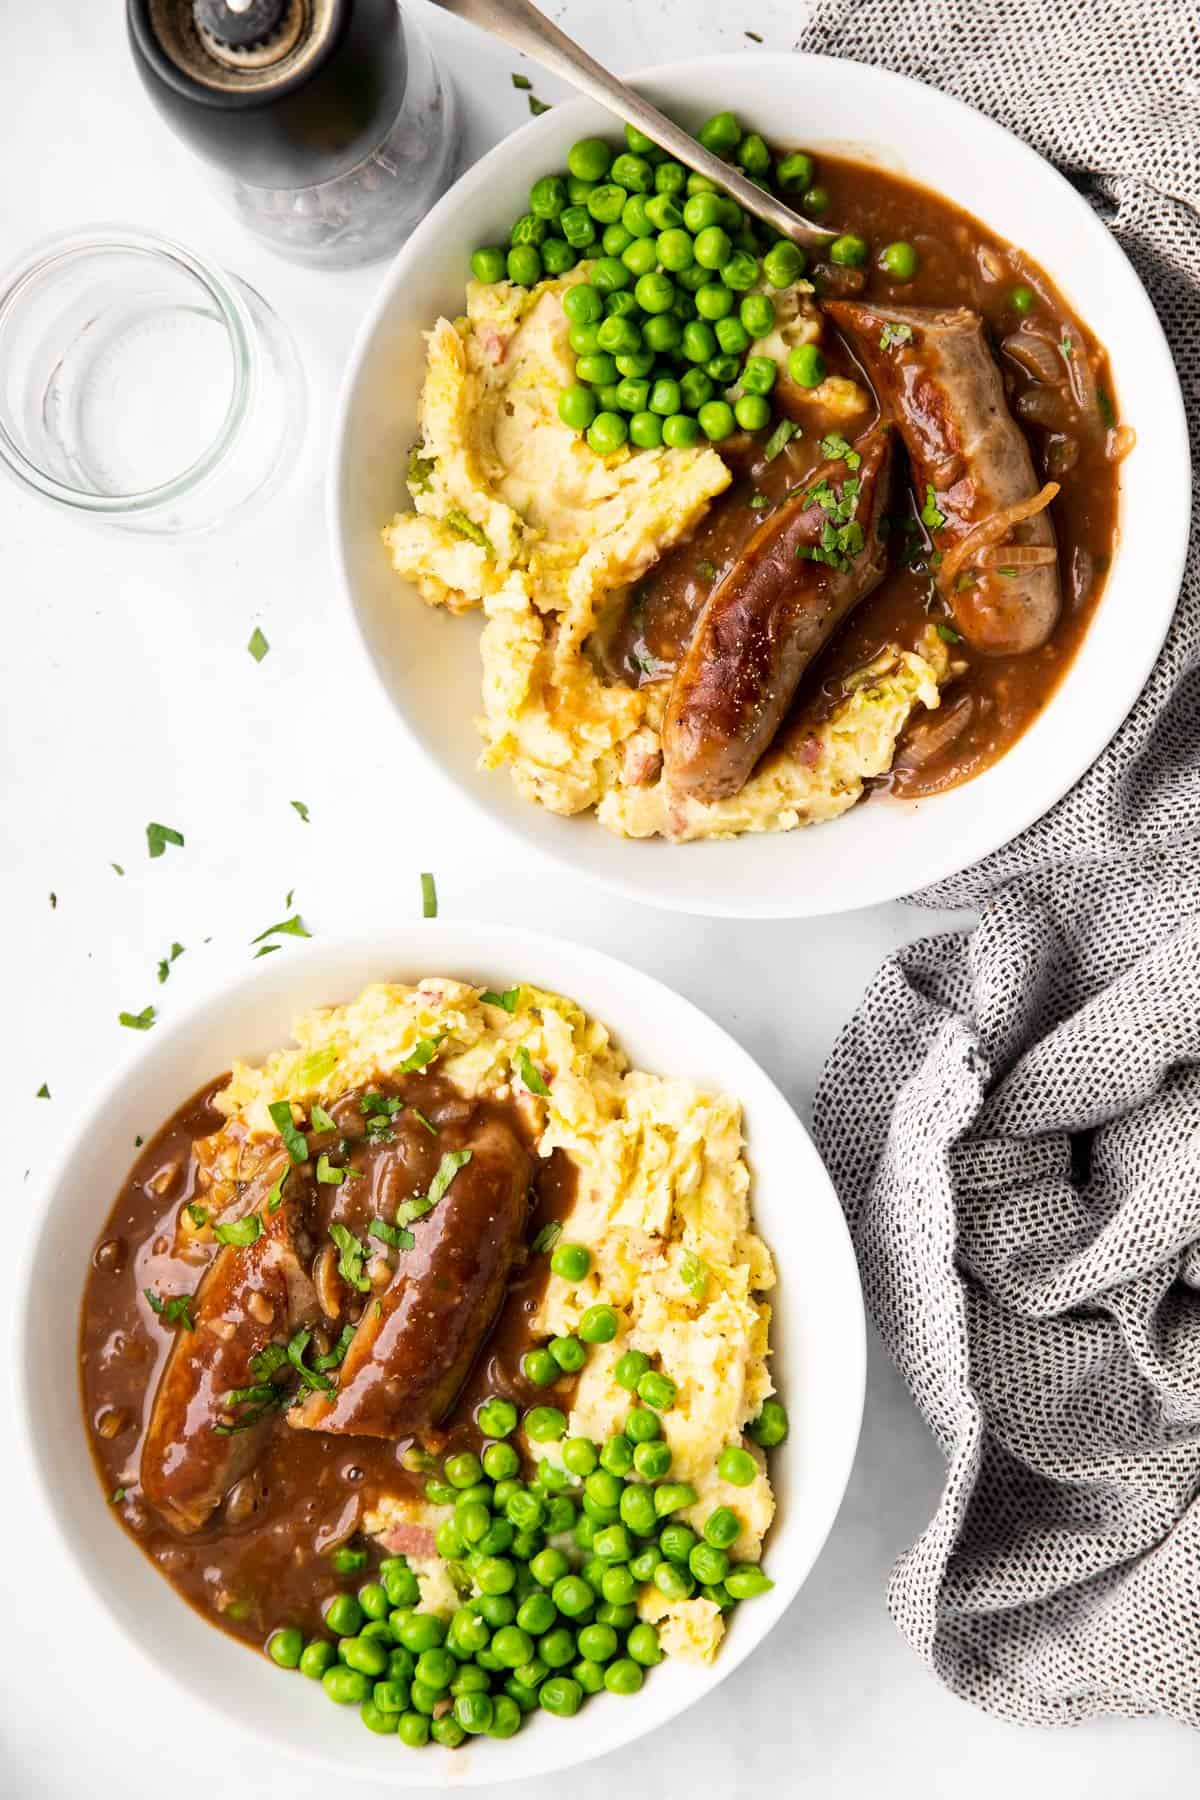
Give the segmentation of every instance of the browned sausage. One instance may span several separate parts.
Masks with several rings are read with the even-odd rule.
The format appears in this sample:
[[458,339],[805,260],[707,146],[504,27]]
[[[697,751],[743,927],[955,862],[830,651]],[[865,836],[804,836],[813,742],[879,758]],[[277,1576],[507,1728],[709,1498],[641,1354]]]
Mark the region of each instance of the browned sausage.
[[[967,642],[987,654],[1020,654],[1045,644],[1060,614],[1061,594],[1053,525],[1046,509],[1006,525],[1005,512],[1035,502],[1039,488],[1026,439],[1009,412],[998,367],[988,347],[979,315],[972,311],[893,307],[829,300],[824,308],[848,339],[872,383],[883,414],[898,425],[910,458],[919,503],[942,561],[933,574]],[[999,528],[992,542],[979,529],[991,518]],[[1007,562],[996,545],[1017,548],[1018,558]],[[979,566],[971,560],[974,543],[984,555]]]
[[400,1253],[394,1278],[379,1300],[368,1299],[332,1393],[310,1391],[286,1416],[296,1428],[388,1438],[407,1436],[428,1429],[448,1412],[498,1314],[526,1228],[532,1158],[503,1120],[486,1118],[466,1130],[460,1141],[470,1154],[431,1213],[411,1224],[414,1246]]
[[228,1392],[258,1385],[250,1360],[270,1343],[285,1340],[296,1326],[317,1320],[320,1311],[306,1270],[312,1254],[305,1218],[313,1197],[310,1181],[293,1169],[274,1212],[265,1204],[278,1175],[288,1166],[286,1155],[272,1158],[248,1186],[239,1216],[257,1213],[263,1223],[257,1240],[247,1247],[222,1246],[208,1266],[196,1294],[194,1330],[178,1329],[158,1385],[141,1458],[141,1486],[145,1499],[175,1528],[186,1533],[200,1529],[231,1487],[255,1463],[278,1416],[273,1409],[227,1402]]
[[877,426],[854,449],[861,462],[853,471],[844,459],[827,460],[755,531],[736,563],[711,594],[671,688],[662,733],[665,778],[672,787],[709,803],[737,793],[774,737],[806,668],[854,607],[879,583],[886,563],[878,526],[890,491],[891,449],[889,431]]

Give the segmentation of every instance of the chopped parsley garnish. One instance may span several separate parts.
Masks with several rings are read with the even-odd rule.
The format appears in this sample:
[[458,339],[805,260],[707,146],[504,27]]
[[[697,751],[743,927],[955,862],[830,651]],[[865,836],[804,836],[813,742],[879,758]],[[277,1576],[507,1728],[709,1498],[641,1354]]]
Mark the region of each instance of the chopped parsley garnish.
[[518,1007],[521,991],[521,987],[517,986],[499,993],[490,989],[481,991],[479,998],[481,1002],[499,1007],[510,1014],[515,1013]]
[[407,476],[409,488],[413,493],[428,492],[431,486],[430,478],[436,465],[435,459],[426,457],[420,454],[420,445],[414,445],[410,451]]
[[843,481],[840,492],[827,481],[818,482],[805,496],[805,505],[818,505],[826,515],[818,545],[798,545],[796,557],[824,564],[839,571],[847,569],[851,559],[860,553],[866,542],[861,523],[854,516],[862,483],[856,478],[849,476]]
[[259,1381],[266,1381],[289,1361],[286,1346],[277,1342],[271,1342],[249,1359],[250,1372]]
[[399,1227],[389,1224],[381,1218],[377,1217],[371,1220],[368,1235],[398,1250],[411,1249],[415,1244],[415,1238],[412,1233]]
[[297,1165],[307,1162],[309,1155],[305,1134],[299,1130],[294,1121],[290,1101],[282,1100],[270,1104],[268,1112],[280,1135],[287,1150],[291,1163]]
[[545,1253],[551,1250],[561,1236],[563,1227],[559,1221],[551,1221],[542,1227],[533,1240],[532,1248],[535,1253]]
[[528,1049],[523,1045],[517,1048],[513,1058],[519,1075],[526,1089],[536,1095],[544,1097],[550,1095],[550,1088],[533,1063]]
[[1072,339],[1065,331],[1061,340],[1060,346],[1063,356],[1068,359],[1072,358],[1074,354],[1074,347]]
[[764,456],[766,461],[770,462],[785,448],[788,443],[798,433],[798,428],[792,421],[785,419],[780,421],[768,439],[764,447]]
[[295,913],[289,918],[271,925],[249,941],[253,946],[262,943],[267,939],[279,935],[284,935],[308,938],[312,935],[304,925],[299,914]]
[[338,1054],[333,1048],[327,1048],[311,1052],[297,1066],[293,1073],[296,1081],[304,1087],[310,1087],[319,1083],[334,1069],[338,1060]]
[[893,346],[908,344],[913,340],[913,329],[908,323],[894,323],[887,321],[883,326],[879,342],[880,349],[886,349]]
[[412,1106],[411,1110],[413,1115],[422,1126],[432,1135],[439,1135],[439,1128],[418,1108]]
[[431,873],[423,872],[420,877],[423,916],[427,918],[436,917],[438,910],[437,894],[435,878]]
[[437,1171],[429,1187],[428,1198],[431,1207],[437,1204],[443,1197],[458,1171],[471,1161],[473,1153],[469,1148],[443,1154]]
[[149,1030],[154,1024],[156,1019],[156,1008],[151,1004],[136,1014],[123,1011],[118,1014],[119,1023],[124,1027],[141,1031]]
[[932,484],[926,483],[925,500],[920,512],[921,522],[931,531],[938,529],[946,523],[945,515],[939,510],[937,503],[937,496]]
[[330,1226],[330,1236],[339,1251],[338,1272],[346,1282],[360,1292],[370,1292],[371,1282],[362,1270],[366,1252],[360,1240],[342,1223],[336,1222]]
[[255,661],[260,663],[268,652],[270,647],[268,641],[260,628],[256,626],[246,646],[249,653]]
[[258,1213],[250,1213],[228,1224],[219,1223],[213,1227],[214,1237],[223,1244],[239,1248],[247,1247],[253,1244],[262,1233],[262,1220]]
[[123,877],[125,873],[124,867],[113,861],[110,866],[117,875]]
[[398,1096],[386,1096],[372,1091],[364,1094],[360,1101],[360,1111],[365,1117],[382,1116],[390,1119],[403,1109],[405,1102]]
[[1103,425],[1107,428],[1112,428],[1116,423],[1116,415],[1112,400],[1104,388],[1097,388],[1097,401]]
[[113,1505],[118,1505],[122,1503],[127,1496],[128,1490],[122,1486],[115,1489],[110,1497],[110,1503]]
[[529,112],[536,117],[541,115],[550,110],[549,104],[542,101],[535,95],[531,93],[528,97]]
[[524,91],[528,91],[532,88],[532,84],[529,78],[522,74],[514,72],[511,75],[511,81],[514,88]]
[[36,1097],[50,1099],[51,1095],[47,1084],[44,1081],[37,1091]]
[[316,1165],[316,1179],[319,1184],[337,1186],[341,1186],[347,1178],[361,1178],[362,1172],[351,1167],[343,1167],[332,1164],[327,1154],[323,1152],[318,1157]]
[[758,511],[767,509],[771,505],[768,496],[757,491],[751,496],[748,504],[751,510]]
[[851,472],[857,471],[861,465],[861,455],[853,449],[849,442],[842,434],[834,432],[822,439],[820,445],[822,455],[828,460],[843,460]]
[[187,1330],[195,1330],[195,1322],[192,1312],[195,1296],[190,1294],[174,1296],[165,1300],[151,1288],[147,1287],[142,1291],[155,1314],[170,1324],[183,1326]]
[[256,951],[254,959],[258,959],[266,955],[278,951],[282,946],[277,943],[265,943]]
[[313,1368],[320,1372],[339,1367],[343,1361],[357,1329],[354,1324],[347,1324],[343,1329],[337,1341],[330,1351],[313,1359]]
[[166,981],[170,972],[170,966],[185,952],[185,947],[177,942],[173,942],[167,956],[159,961],[157,968],[157,977],[160,984]]
[[433,1208],[433,1201],[426,1195],[417,1195],[399,1204],[396,1210],[396,1222],[401,1225],[406,1225],[427,1215]]
[[268,1383],[258,1383],[248,1386],[227,1390],[222,1399],[223,1406],[230,1407],[244,1403],[261,1404],[265,1401],[271,1405],[277,1400],[277,1390]]
[[[185,841],[183,835],[175,829],[152,821],[146,827],[146,833],[149,857],[154,858],[162,856],[168,844],[183,848]],[[118,865],[112,864],[119,874],[123,872]]]
[[144,1139],[142,1135],[139,1134],[135,1136],[134,1143],[134,1148],[141,1147],[144,1143]]
[[444,521],[451,531],[480,547],[489,555],[494,555],[494,549],[484,530],[460,508],[451,508],[445,516]]
[[680,1266],[681,1279],[693,1294],[700,1298],[706,1293],[709,1277],[708,1265],[697,1255],[689,1251],[684,1254]]
[[336,1122],[326,1110],[318,1103],[314,1103],[311,1108],[311,1127],[314,1132],[332,1132],[338,1129]]
[[423,1069],[434,1060],[446,1034],[441,1034],[435,1038],[424,1038],[419,1040],[413,1051],[399,1065],[400,1070],[406,1073],[417,1072]]
[[292,1168],[290,1164],[281,1171],[268,1194],[266,1204],[268,1213],[274,1214],[282,1202],[285,1185]]
[[209,1215],[207,1208],[196,1202],[187,1202],[185,1209],[192,1223],[198,1228],[202,1228],[208,1223]]
[[706,559],[700,561],[697,565],[697,573],[705,580],[710,582],[715,579],[717,572],[716,566],[710,561]]
[[49,894],[49,901],[51,909],[54,910],[57,908],[57,894],[52,890]]
[[958,643],[962,641],[961,635],[949,625],[942,621],[937,621],[934,626],[939,637],[948,643]]
[[311,1339],[311,1330],[304,1328],[295,1333],[288,1343],[286,1349],[286,1358],[300,1376],[302,1386],[306,1388],[315,1388],[328,1393],[334,1392],[334,1383],[324,1374],[308,1368],[304,1362],[304,1354]]
[[307,804],[302,801],[292,799],[289,803],[299,816],[302,821],[307,824],[310,823],[310,819],[309,810]]

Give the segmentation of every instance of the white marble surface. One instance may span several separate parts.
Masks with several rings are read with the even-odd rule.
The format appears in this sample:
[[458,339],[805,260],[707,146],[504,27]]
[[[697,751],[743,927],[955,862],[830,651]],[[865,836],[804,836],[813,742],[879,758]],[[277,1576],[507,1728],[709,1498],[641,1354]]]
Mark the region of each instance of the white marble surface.
[[[50,1148],[108,1070],[139,1050],[115,1014],[155,1002],[166,1015],[245,962],[249,936],[275,917],[290,887],[315,933],[350,927],[363,908],[415,910],[419,869],[436,870],[444,913],[536,923],[623,956],[685,991],[741,1037],[804,1111],[836,1030],[882,954],[931,922],[898,906],[799,926],[720,924],[641,911],[522,861],[508,842],[463,825],[449,793],[404,763],[382,699],[362,690],[329,571],[319,485],[333,397],[350,338],[379,273],[310,276],[272,259],[244,238],[144,101],[126,52],[118,5],[44,0],[6,13],[0,71],[6,178],[0,185],[0,252],[6,260],[41,234],[90,221],[121,219],[174,233],[256,283],[295,331],[311,381],[312,425],[300,470],[268,511],[221,539],[160,544],[79,526],[0,486],[0,581],[6,624],[0,860],[5,908],[3,995],[17,1022],[0,1035],[0,1067],[8,1119],[4,1189],[9,1251],[0,1262],[0,1316],[11,1316],[13,1272]],[[641,1745],[568,1777],[578,1799],[756,1793],[951,1795],[1159,1796],[1195,1770],[1195,1740],[1164,1723],[1109,1723],[1065,1733],[1025,1732],[982,1717],[945,1693],[899,1640],[883,1607],[887,1568],[927,1519],[938,1489],[939,1461],[891,1367],[875,1347],[861,1454],[828,1551],[780,1630],[705,1706]],[[0,1485],[0,1794],[4,1800],[153,1799],[219,1784],[228,1800],[314,1800],[325,1789],[299,1765],[279,1765],[201,1720],[168,1681],[129,1659],[35,1515],[10,1441]],[[623,69],[710,49],[789,47],[797,8],[773,0],[728,9],[710,0],[561,0],[549,10],[598,54]],[[508,77],[516,59],[422,6],[460,81],[473,155],[528,116]],[[149,818],[178,825],[187,848],[150,863],[142,834]],[[174,938],[189,948],[162,989],[154,966]],[[76,1295],[59,1294],[64,1354],[71,1354]],[[257,622],[272,644],[261,666],[243,648]],[[388,829],[376,822],[381,787],[393,796]],[[529,1788],[529,1800],[563,1792],[562,1779]],[[296,796],[312,809],[307,827],[287,803]],[[537,91],[552,101],[561,90],[538,74]]]

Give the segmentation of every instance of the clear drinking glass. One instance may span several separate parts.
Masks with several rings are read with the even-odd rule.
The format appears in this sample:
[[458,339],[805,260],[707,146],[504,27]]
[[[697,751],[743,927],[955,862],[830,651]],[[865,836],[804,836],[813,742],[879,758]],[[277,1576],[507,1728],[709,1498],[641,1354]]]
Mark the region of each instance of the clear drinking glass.
[[281,481],[301,442],[306,408],[303,374],[290,334],[257,291],[167,239],[123,227],[102,227],[49,239],[0,281],[0,465],[36,494],[91,518],[146,532],[167,534],[210,529],[263,500]]

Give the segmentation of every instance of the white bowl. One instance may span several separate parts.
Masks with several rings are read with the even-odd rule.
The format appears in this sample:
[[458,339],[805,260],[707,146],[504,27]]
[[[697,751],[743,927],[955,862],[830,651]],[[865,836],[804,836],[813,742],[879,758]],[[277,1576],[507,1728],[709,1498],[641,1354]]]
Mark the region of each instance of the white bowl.
[[[313,943],[247,975],[173,1025],[158,1025],[137,1065],[112,1084],[80,1126],[51,1180],[19,1291],[17,1362],[19,1407],[44,1506],[56,1523],[65,1548],[131,1644],[226,1719],[282,1750],[329,1769],[406,1787],[478,1785],[545,1774],[628,1743],[706,1695],[759,1644],[801,1587],[834,1521],[854,1458],[865,1386],[865,1325],[855,1261],[838,1203],[820,1159],[789,1103],[743,1049],[694,1006],[646,975],[592,951],[520,930],[436,921],[401,926],[342,941]],[[93,1244],[130,1164],[132,1143],[237,1056],[257,1057],[288,1040],[292,1020],[302,1010],[350,997],[372,979],[411,979],[445,973],[502,988],[523,980],[568,994],[606,1023],[637,1066],[692,1078],[735,1094],[744,1106],[756,1222],[775,1254],[779,1273],[772,1337],[775,1379],[791,1411],[792,1435],[771,1457],[779,1507],[765,1556],[775,1589],[738,1608],[714,1666],[702,1669],[666,1662],[634,1698],[599,1698],[571,1722],[538,1715],[510,1742],[479,1741],[455,1753],[434,1746],[414,1755],[364,1730],[355,1711],[333,1708],[311,1683],[241,1649],[180,1600],[113,1519],[93,1468],[82,1422],[73,1326]]]
[[904,894],[960,870],[1013,837],[1056,802],[1095,759],[1136,699],[1166,634],[1182,574],[1190,509],[1189,451],[1182,400],[1172,360],[1154,311],[1129,262],[1084,200],[1037,154],[991,121],[940,92],[879,69],[814,56],[739,52],[696,59],[632,78],[640,91],[693,128],[715,109],[729,107],[776,142],[854,154],[938,189],[1038,260],[1110,352],[1122,420],[1136,428],[1138,446],[1123,468],[1120,547],[1088,638],[1051,705],[1000,763],[963,788],[919,802],[872,802],[824,828],[679,846],[614,838],[589,815],[564,820],[518,797],[506,773],[478,770],[479,623],[429,610],[391,571],[378,534],[395,510],[408,502],[403,480],[423,368],[423,334],[438,316],[460,313],[469,255],[523,210],[532,179],[563,164],[566,150],[579,135],[614,129],[613,120],[589,100],[559,105],[520,130],[472,168],[440,202],[396,259],[360,332],[347,373],[336,425],[330,491],[332,534],[346,597],[372,664],[407,732],[464,796],[535,849],[639,901],[700,914],[798,917],[844,911]]

